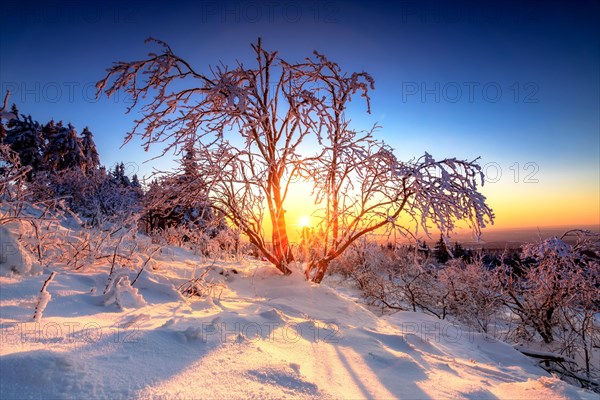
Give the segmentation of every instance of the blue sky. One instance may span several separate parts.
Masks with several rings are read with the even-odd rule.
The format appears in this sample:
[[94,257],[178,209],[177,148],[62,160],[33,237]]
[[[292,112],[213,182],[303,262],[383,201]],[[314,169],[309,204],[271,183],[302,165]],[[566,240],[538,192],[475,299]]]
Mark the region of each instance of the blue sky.
[[[566,222],[599,224],[600,194],[600,147],[599,98],[600,42],[598,2],[540,2],[432,1],[422,2],[270,1],[110,2],[72,1],[64,2],[5,1],[0,15],[0,79],[2,92],[12,89],[11,102],[16,102],[21,111],[44,123],[51,118],[71,122],[81,131],[87,125],[95,135],[103,164],[110,166],[122,160],[143,175],[155,168],[164,169],[172,165],[166,160],[142,163],[157,153],[145,153],[135,142],[118,149],[135,115],[125,115],[127,98],[94,100],[94,85],[113,61],[140,59],[152,49],[143,43],[149,35],[167,41],[175,52],[201,69],[218,62],[250,61],[250,44],[260,35],[266,48],[278,50],[285,59],[300,60],[316,49],[336,61],[347,71],[367,71],[375,78],[376,88],[372,95],[372,115],[365,115],[362,102],[353,102],[351,118],[358,129],[377,123],[383,126],[377,135],[395,148],[400,158],[409,159],[427,151],[437,157],[481,158],[491,178],[486,193],[499,215],[499,224],[514,225],[519,213],[511,220],[503,217],[518,208],[531,218],[521,224],[543,225]],[[544,201],[550,204],[544,212],[534,202]]]

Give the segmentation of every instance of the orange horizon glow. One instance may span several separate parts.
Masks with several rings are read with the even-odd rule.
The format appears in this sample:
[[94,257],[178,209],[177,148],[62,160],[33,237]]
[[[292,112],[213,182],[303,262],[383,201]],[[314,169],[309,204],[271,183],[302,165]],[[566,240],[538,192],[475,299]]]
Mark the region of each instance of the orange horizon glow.
[[[581,177],[577,180],[563,181],[560,176],[547,176],[538,183],[532,184],[501,182],[494,184],[487,184],[480,190],[486,197],[496,216],[494,224],[490,224],[483,230],[483,234],[508,230],[514,230],[568,227],[600,230],[600,189],[590,183],[595,177]],[[307,226],[314,227],[319,223],[318,206],[314,204],[314,200],[310,195],[310,186],[305,183],[295,183],[293,189],[293,195],[288,198],[286,204],[286,218],[288,226],[288,236],[293,243],[300,240],[302,229]],[[268,238],[270,235],[270,221],[266,220],[264,228]],[[414,222],[405,221],[405,226],[413,230]],[[440,235],[436,229],[430,229],[431,236]],[[457,231],[463,235],[468,231],[464,228]],[[423,230],[419,228],[419,236],[424,236]]]

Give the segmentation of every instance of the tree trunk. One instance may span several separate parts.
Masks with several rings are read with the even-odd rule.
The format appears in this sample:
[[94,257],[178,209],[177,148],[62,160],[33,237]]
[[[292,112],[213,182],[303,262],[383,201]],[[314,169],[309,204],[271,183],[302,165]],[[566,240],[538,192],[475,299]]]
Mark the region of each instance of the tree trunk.
[[[310,263],[306,273],[308,279],[309,279],[316,283],[321,283],[328,268],[330,261],[322,259],[321,260],[313,261]],[[313,277],[311,278],[310,274],[314,270],[316,270]]]
[[294,261],[287,234],[284,210],[280,209],[275,213],[275,217],[272,223],[273,232],[272,233],[273,249],[277,262],[275,265],[280,271],[286,275],[290,275],[292,271],[286,266],[290,263]]
[[553,326],[552,322],[552,318],[555,310],[554,307],[549,307],[545,312],[542,321],[540,333],[545,343],[549,344],[553,342],[553,334],[552,330]]

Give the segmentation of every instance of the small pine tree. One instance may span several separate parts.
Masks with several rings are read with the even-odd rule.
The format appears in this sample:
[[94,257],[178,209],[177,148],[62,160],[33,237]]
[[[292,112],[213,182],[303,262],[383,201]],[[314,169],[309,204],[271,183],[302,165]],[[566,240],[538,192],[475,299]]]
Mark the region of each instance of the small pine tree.
[[199,178],[198,166],[196,152],[193,141],[189,139],[186,143],[183,150],[183,157],[181,162],[182,168],[182,176],[185,180],[190,181],[194,180]]
[[141,185],[138,178],[137,174],[134,174],[132,177],[131,182],[131,186],[135,188],[141,188]]
[[56,123],[53,119],[42,128],[43,136],[47,142],[44,154],[44,160],[49,171],[54,172],[58,171],[58,167],[61,155],[61,148],[58,144],[61,142],[60,135],[64,134],[62,122]]
[[69,123],[66,129],[65,141],[63,145],[61,164],[59,165],[60,170],[71,169],[79,169],[83,171],[85,168],[85,157],[81,145],[81,141],[73,125]]
[[444,264],[445,263],[451,258],[451,255],[449,251],[445,240],[441,234],[439,240],[436,244],[435,249],[436,260],[440,263]]
[[111,174],[111,181],[118,186],[123,187],[127,187],[131,186],[131,182],[129,178],[125,175],[125,167],[123,162],[116,164]]
[[206,185],[199,171],[195,148],[192,141],[188,141],[182,150],[182,156],[179,162],[180,166],[176,174],[156,180],[151,183],[145,199],[146,204],[145,219],[148,234],[157,229],[181,226],[186,226],[191,229],[202,231],[210,237],[213,237],[226,228],[223,216],[215,214],[209,204]]
[[98,152],[95,143],[93,139],[93,135],[89,129],[85,127],[81,134],[81,148],[83,153],[84,161],[84,168],[86,175],[89,175],[100,166],[100,160]]

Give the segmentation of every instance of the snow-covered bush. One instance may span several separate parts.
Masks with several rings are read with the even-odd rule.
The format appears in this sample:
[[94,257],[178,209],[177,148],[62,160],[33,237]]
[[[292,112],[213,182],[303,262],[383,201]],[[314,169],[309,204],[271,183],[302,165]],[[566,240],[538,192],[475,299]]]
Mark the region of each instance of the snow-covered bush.
[[332,273],[339,273],[354,280],[365,298],[370,304],[384,308],[405,310],[422,311],[441,318],[445,318],[448,306],[448,291],[438,276],[440,268],[426,260],[421,260],[415,253],[404,248],[391,249],[378,243],[365,239],[361,239],[351,245],[332,265]]
[[439,278],[440,269],[436,264],[432,263],[428,260],[421,260],[412,254],[402,258],[398,258],[397,262],[390,279],[401,295],[405,303],[414,311],[420,311],[428,313],[444,320],[448,312],[448,299],[449,295],[448,290],[444,284]]
[[207,267],[197,276],[185,282],[178,287],[178,291],[184,296],[190,298],[197,297],[210,298],[214,297],[219,298],[226,286],[221,282],[216,281],[208,277],[208,274],[213,270],[211,267]]
[[448,292],[448,312],[461,321],[484,332],[488,333],[490,325],[496,321],[502,303],[500,297],[499,285],[493,271],[486,267],[480,256],[469,262],[453,258],[440,272],[440,280]]
[[128,218],[130,214],[141,211],[141,201],[143,194],[140,187],[130,185],[114,178],[114,174],[110,175],[102,168],[85,173],[80,168],[75,168],[55,172],[41,171],[36,176],[36,180],[28,185],[32,198],[37,201],[55,198],[64,200],[64,206],[92,224],[96,224],[103,220],[110,219],[114,221]]
[[103,299],[102,301],[103,305],[108,305],[115,304],[119,309],[132,308],[137,308],[145,306],[147,303],[137,289],[132,286],[128,276],[119,276],[110,287],[108,291],[103,295]]
[[561,321],[561,312],[565,307],[576,306],[581,303],[580,294],[585,293],[583,286],[587,281],[594,288],[600,287],[596,271],[600,258],[600,254],[589,239],[582,240],[574,246],[561,239],[554,237],[539,242],[523,245],[523,258],[529,258],[534,261],[523,266],[517,271],[511,266],[503,265],[497,269],[497,276],[500,282],[503,302],[520,320],[523,328],[522,333],[529,333],[531,340],[537,334],[546,343],[552,343],[555,338],[555,331]]
[[[535,340],[535,334],[539,335],[548,348],[580,361],[587,378],[598,377],[600,373],[600,368],[592,368],[598,363],[600,339],[600,242],[598,234],[581,230],[574,230],[566,233],[560,238],[555,237],[523,246],[523,257],[529,257],[535,261],[524,268],[520,276],[505,270],[500,276],[504,302],[520,320],[523,332],[530,334],[524,339]],[[577,373],[571,369],[570,373]]]
[[17,152],[13,151],[8,145],[0,144],[0,199],[1,203],[0,212],[0,225],[9,221],[13,218],[18,217],[25,205],[27,192],[26,181],[27,174],[32,168],[22,166],[20,158]]
[[30,274],[35,272],[34,265],[31,257],[29,253],[17,239],[16,235],[9,230],[6,226],[0,226],[0,275],[8,276],[14,273],[24,275]]

